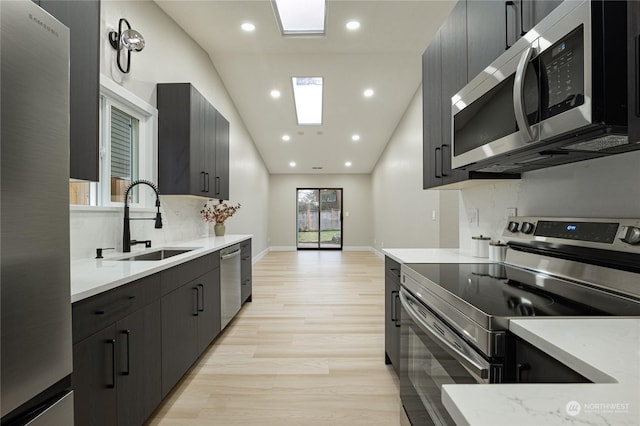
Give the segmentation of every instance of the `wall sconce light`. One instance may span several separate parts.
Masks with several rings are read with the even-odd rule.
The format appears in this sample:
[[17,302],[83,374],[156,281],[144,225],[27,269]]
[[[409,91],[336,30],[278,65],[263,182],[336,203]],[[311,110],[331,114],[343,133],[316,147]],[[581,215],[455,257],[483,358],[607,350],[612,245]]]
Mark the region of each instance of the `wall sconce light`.
[[[121,72],[128,73],[130,69],[131,51],[141,51],[145,46],[145,41],[142,35],[137,31],[132,29],[129,23],[126,19],[122,18],[119,21],[118,32],[113,31],[109,32],[109,40],[112,47],[117,50],[117,65]],[[121,64],[121,52],[123,48],[126,49],[127,53],[126,69],[125,70]],[[128,27],[123,32],[123,23]]]

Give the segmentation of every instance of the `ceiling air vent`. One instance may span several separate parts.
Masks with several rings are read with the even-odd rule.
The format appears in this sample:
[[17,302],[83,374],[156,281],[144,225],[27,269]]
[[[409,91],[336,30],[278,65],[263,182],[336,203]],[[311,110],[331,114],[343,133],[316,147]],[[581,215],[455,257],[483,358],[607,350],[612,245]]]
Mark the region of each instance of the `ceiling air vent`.
[[323,166],[312,166],[312,169],[315,170],[322,170],[323,168]]

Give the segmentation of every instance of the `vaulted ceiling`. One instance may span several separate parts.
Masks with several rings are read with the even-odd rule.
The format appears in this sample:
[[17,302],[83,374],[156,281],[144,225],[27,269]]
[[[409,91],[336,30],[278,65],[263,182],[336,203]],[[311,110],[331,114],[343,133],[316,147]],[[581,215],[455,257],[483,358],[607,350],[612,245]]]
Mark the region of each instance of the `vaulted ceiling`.
[[[328,0],[326,12],[326,35],[310,37],[282,37],[270,0],[155,0],[157,4],[185,30],[209,55],[271,173],[370,173],[389,140],[421,81],[421,55],[456,1],[405,0]],[[291,79],[295,76],[320,76],[324,78],[323,108],[323,124],[318,126],[301,126],[297,124]],[[362,26],[356,31],[348,30],[344,25],[351,20],[358,20]],[[246,22],[254,23],[256,31],[246,32],[239,27]],[[269,96],[274,88],[283,94],[278,100]],[[374,89],[374,96],[367,98],[362,94],[366,88]],[[353,134],[361,136],[359,141],[352,141]],[[289,142],[282,139],[284,134],[291,136]]]

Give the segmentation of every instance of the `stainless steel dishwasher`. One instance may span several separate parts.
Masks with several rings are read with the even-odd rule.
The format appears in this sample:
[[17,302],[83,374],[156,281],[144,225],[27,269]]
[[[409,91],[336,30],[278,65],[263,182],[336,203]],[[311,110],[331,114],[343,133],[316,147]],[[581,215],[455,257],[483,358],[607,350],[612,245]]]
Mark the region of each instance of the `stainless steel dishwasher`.
[[241,270],[240,245],[236,244],[221,250],[220,251],[220,273],[221,319],[221,327],[223,330],[240,309],[241,305]]

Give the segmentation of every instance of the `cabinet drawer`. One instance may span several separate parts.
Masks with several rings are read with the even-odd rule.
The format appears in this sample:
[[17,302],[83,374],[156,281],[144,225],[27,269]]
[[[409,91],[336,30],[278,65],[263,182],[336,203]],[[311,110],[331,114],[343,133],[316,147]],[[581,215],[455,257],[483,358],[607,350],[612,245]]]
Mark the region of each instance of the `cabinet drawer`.
[[155,274],[75,303],[72,306],[73,342],[79,342],[94,333],[115,322],[160,297],[160,274]]
[[162,295],[165,295],[185,284],[203,275],[209,271],[219,267],[219,252],[212,253],[166,270],[161,273],[161,287]]
[[392,278],[396,281],[400,283],[400,276],[401,264],[390,258],[391,257],[385,256],[385,277]]

